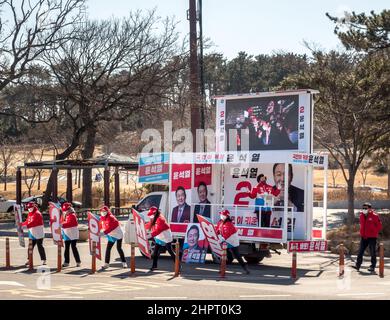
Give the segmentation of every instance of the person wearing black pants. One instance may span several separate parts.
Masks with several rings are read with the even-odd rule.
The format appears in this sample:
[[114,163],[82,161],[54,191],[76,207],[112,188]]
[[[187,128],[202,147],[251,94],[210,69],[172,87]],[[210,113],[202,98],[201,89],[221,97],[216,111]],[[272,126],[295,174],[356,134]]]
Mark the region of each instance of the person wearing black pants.
[[353,268],[359,271],[363,261],[363,256],[365,251],[367,247],[369,247],[371,258],[371,265],[367,270],[374,273],[376,266],[376,245],[379,232],[382,228],[382,224],[378,215],[374,212],[370,203],[364,203],[362,210],[360,213],[360,233],[361,237],[360,248],[356,264]]
[[[108,241],[106,249],[105,259],[105,263],[108,264],[109,264],[110,260],[111,250],[113,247],[115,243],[115,242]],[[116,239],[117,246],[117,250],[119,254],[121,261],[124,262],[126,261],[124,253],[122,249],[122,239],[118,239],[117,241]]]
[[75,211],[71,203],[66,202],[62,206],[62,211],[64,215],[62,217],[62,234],[65,244],[64,258],[64,262],[63,267],[68,267],[70,262],[70,247],[72,247],[72,252],[77,264],[77,268],[81,266],[81,262],[78,250],[77,249],[77,242],[79,238],[78,222]]
[[172,249],[172,243],[173,239],[169,224],[168,224],[158,208],[156,207],[152,207],[149,209],[148,216],[150,217],[150,221],[144,227],[151,232],[150,239],[154,238],[155,242],[155,246],[153,254],[153,263],[150,272],[154,271],[157,267],[158,260],[161,248],[165,247],[174,261],[175,261],[176,256]]
[[69,265],[70,259],[70,247],[72,247],[72,252],[78,266],[80,266],[81,262],[79,254],[77,247],[77,240],[71,240],[69,241],[65,241],[64,261],[65,264]]
[[33,239],[32,242],[32,248],[33,250],[35,246],[37,246],[40,257],[42,261],[46,261],[46,256],[45,251],[43,245],[43,239]]
[[168,243],[164,244],[166,245],[161,245],[157,243],[156,242],[153,254],[153,262],[152,269],[156,269],[157,268],[157,264],[161,249],[165,247],[170,255],[174,261],[176,256],[172,248],[172,242]]

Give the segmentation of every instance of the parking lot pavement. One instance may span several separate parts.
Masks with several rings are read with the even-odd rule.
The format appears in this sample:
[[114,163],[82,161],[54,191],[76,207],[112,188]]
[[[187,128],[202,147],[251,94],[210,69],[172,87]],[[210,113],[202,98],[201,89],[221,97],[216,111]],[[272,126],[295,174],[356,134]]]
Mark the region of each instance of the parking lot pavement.
[[[350,268],[352,261],[346,258],[346,270],[344,278],[338,278],[338,255],[324,253],[298,254],[298,276],[296,280],[291,280],[291,255],[284,251],[280,254],[263,260],[261,264],[250,266],[251,274],[243,274],[240,266],[236,263],[227,266],[226,279],[221,279],[219,273],[219,265],[213,264],[209,255],[205,264],[184,264],[179,278],[173,278],[174,267],[169,255],[163,254],[159,261],[159,270],[148,274],[151,261],[142,257],[136,249],[136,276],[130,276],[130,268],[122,269],[115,247],[113,248],[111,267],[103,272],[100,268],[103,262],[98,261],[96,273],[92,275],[90,271],[91,265],[88,243],[82,242],[78,244],[83,264],[78,269],[71,257],[71,266],[57,273],[57,248],[50,239],[45,239],[44,244],[47,251],[48,267],[41,267],[38,253],[34,251],[34,272],[29,272],[24,265],[27,255],[27,249],[19,247],[17,239],[11,238],[11,270],[5,270],[5,239],[0,237],[0,299],[155,299],[184,299],[337,299],[390,299],[390,282],[387,275],[390,271],[390,259],[386,259],[385,278],[381,279],[377,274],[371,274],[367,272],[357,273]],[[130,245],[124,245],[124,250],[129,266]],[[103,253],[107,244],[103,239],[102,249]]]

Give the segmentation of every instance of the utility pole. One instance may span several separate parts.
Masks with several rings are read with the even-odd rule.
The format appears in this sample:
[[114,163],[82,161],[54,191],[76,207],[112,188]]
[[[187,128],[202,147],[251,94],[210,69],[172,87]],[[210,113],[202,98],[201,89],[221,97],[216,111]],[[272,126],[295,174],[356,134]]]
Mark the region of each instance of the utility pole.
[[191,131],[193,138],[193,152],[196,152],[196,130],[200,128],[200,103],[199,92],[200,94],[199,85],[199,67],[197,49],[197,19],[196,0],[189,0],[189,6],[188,17],[190,24],[190,96],[191,118]]

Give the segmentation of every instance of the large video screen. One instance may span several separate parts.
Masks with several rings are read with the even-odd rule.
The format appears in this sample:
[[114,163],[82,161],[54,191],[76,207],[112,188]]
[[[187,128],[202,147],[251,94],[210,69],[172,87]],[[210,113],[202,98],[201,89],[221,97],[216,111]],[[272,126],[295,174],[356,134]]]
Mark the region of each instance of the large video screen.
[[[289,96],[227,101],[226,108],[226,112],[227,150],[230,151],[232,144],[229,139],[235,138],[235,142],[237,142],[237,150],[247,150],[248,143],[244,142],[245,137],[242,129],[248,129],[249,150],[294,150],[298,149],[298,122],[299,106],[298,95],[293,96]],[[229,135],[229,129],[237,129],[237,136]]]

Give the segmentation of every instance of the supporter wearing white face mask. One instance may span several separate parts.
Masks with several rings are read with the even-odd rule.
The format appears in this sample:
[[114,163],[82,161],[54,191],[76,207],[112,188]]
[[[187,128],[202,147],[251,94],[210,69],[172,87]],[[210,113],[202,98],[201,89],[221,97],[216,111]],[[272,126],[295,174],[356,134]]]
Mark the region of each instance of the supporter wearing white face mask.
[[228,246],[228,250],[232,253],[233,257],[237,259],[241,266],[245,271],[248,275],[250,273],[238,250],[239,246],[239,242],[238,233],[230,217],[230,213],[227,209],[220,212],[220,220],[217,225],[216,231],[219,236],[221,242],[226,242]]
[[368,246],[370,250],[371,260],[371,265],[368,269],[368,271],[373,272],[375,271],[376,263],[376,247],[378,235],[379,231],[383,228],[379,216],[373,211],[371,203],[364,203],[362,209],[360,213],[360,231],[361,239],[359,252],[356,264],[353,268],[359,271],[363,261],[363,256],[365,251]]

